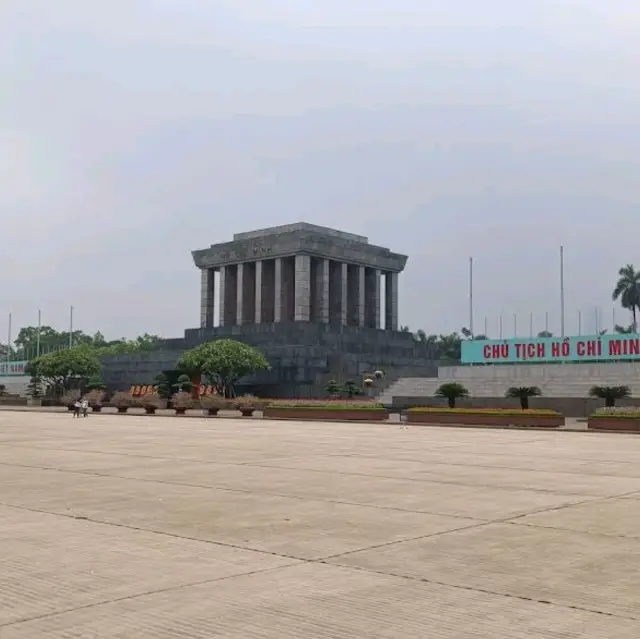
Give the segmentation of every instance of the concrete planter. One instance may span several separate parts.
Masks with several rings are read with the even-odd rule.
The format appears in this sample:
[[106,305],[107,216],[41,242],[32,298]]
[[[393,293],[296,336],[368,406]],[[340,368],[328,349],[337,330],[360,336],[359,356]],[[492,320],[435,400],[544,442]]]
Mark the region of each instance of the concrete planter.
[[565,425],[565,418],[561,415],[554,415],[514,414],[502,415],[498,413],[461,413],[444,411],[440,412],[410,412],[406,413],[408,423],[417,423],[472,426],[497,427],[522,427],[555,428]]
[[588,418],[588,429],[624,432],[636,432],[640,433],[640,418],[617,417],[595,416]]
[[364,409],[343,409],[295,407],[288,408],[282,407],[266,407],[263,414],[265,418],[282,419],[311,420],[328,421],[338,420],[339,421],[383,421],[388,419],[388,413],[386,410]]

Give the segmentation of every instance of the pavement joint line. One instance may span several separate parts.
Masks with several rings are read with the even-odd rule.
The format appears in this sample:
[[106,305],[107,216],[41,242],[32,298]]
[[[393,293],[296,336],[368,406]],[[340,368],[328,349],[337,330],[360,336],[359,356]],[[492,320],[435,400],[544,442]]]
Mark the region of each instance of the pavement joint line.
[[[224,462],[206,459],[199,459],[148,455],[136,453],[109,452],[86,449],[33,446],[16,445],[11,442],[3,442],[4,446],[15,448],[26,448],[30,450],[72,452],[149,459],[160,461],[175,461],[216,465],[245,466],[259,468],[274,468],[286,470],[295,470],[326,474],[340,474],[350,476],[379,477],[390,479],[401,479],[409,481],[439,483],[452,483],[436,479],[403,477],[382,475],[370,473],[361,473],[350,471],[314,469],[285,466],[278,464],[262,464],[251,462]],[[406,459],[390,457],[385,458],[374,456],[351,454],[327,454],[320,456],[331,457],[344,457],[362,460],[371,459],[387,461],[391,460],[400,462],[409,461],[413,463],[418,463],[426,467],[433,465],[453,466],[467,468],[484,468],[548,474],[549,470],[485,464],[468,464],[431,460]],[[637,477],[602,474],[596,474],[573,471],[554,471],[555,474],[602,477],[622,479],[640,479],[640,470]],[[637,467],[636,462],[622,460],[598,459],[597,463],[609,463],[632,464]],[[595,460],[571,457],[575,461],[593,462]],[[526,489],[541,492],[554,492],[546,489]],[[228,448],[224,450],[246,450],[246,448]],[[510,487],[486,485],[491,488],[499,487],[509,489]],[[561,457],[555,458],[546,457],[546,459],[567,459]],[[299,455],[289,456],[284,456],[294,459]],[[535,457],[532,455],[519,455],[523,457]],[[290,443],[296,443],[294,439]],[[523,490],[517,488],[513,490]],[[502,455],[498,453],[491,454]],[[518,455],[509,455],[511,457]]]
[[0,466],[26,468],[56,472],[111,479],[116,479],[135,482],[151,483],[170,486],[189,487],[224,492],[238,493],[252,495],[264,495],[299,501],[325,503],[375,509],[414,514],[420,514],[470,520],[486,523],[490,520],[469,516],[422,510],[413,510],[395,507],[340,500],[326,499],[266,491],[227,487],[223,487],[174,481],[167,481],[159,479],[130,477],[120,475],[106,474],[90,471],[80,471],[40,466],[13,464],[6,462],[0,462]]
[[532,598],[505,592],[493,591],[488,589],[458,584],[453,584],[436,580],[391,572],[387,572],[366,567],[331,562],[323,560],[317,563],[324,563],[330,566],[334,566],[386,576],[390,576],[410,581],[433,585],[472,592],[541,604],[550,605],[559,608],[573,610],[595,614],[618,619],[623,619],[633,621],[639,621],[640,617],[621,615],[605,611],[547,600]]
[[543,530],[551,530],[561,532],[568,532],[598,537],[618,539],[632,541],[636,541],[640,540],[640,536],[619,535],[610,533],[582,530],[575,528],[568,528],[560,526],[551,526],[521,521],[509,521],[505,523],[510,525],[528,527]]
[[174,586],[169,586],[162,588],[149,590],[139,593],[100,601],[66,609],[19,619],[4,623],[0,623],[0,629],[31,622],[50,618],[89,609],[158,594],[170,592],[193,587],[221,582],[239,577],[245,577],[268,572],[280,570],[300,565],[300,562],[290,564],[260,569],[226,576],[217,578],[206,579]]

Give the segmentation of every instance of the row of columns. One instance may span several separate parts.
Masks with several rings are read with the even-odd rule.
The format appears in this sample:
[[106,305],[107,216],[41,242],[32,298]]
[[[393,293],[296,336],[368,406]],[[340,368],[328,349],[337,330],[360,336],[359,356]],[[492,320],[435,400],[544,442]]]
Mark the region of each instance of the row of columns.
[[[201,310],[201,327],[213,327],[214,309],[218,305],[220,326],[289,321],[306,321],[397,330],[398,274],[368,267],[304,255],[219,266],[219,283],[216,302],[215,269],[202,269]],[[381,278],[385,276],[385,312],[384,325],[381,320]]]

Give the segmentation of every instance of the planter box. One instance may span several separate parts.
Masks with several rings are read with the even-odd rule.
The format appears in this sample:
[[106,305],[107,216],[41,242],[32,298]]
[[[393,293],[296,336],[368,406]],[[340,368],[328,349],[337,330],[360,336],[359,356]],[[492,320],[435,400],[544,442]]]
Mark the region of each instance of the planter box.
[[444,412],[406,412],[408,423],[447,424],[470,426],[501,427],[523,427],[556,428],[565,425],[565,418],[561,415],[539,415],[525,414],[521,415],[513,414],[506,415],[475,413]]
[[640,418],[613,417],[597,416],[588,418],[588,429],[627,432],[640,432]]
[[262,415],[267,418],[280,419],[312,420],[329,421],[335,420],[344,421],[384,421],[388,419],[388,413],[386,410],[364,409],[331,409],[296,407],[289,408],[271,407],[266,407]]

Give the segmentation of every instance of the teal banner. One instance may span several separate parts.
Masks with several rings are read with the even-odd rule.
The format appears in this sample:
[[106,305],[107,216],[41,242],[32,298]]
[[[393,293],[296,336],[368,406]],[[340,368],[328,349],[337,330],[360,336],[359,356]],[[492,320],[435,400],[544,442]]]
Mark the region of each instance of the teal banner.
[[461,362],[469,364],[486,364],[536,362],[554,362],[559,363],[566,362],[640,360],[640,334],[567,337],[563,338],[514,338],[503,340],[467,340],[462,342],[461,351]]
[[0,363],[0,376],[15,376],[26,375],[25,370],[28,361],[11,361],[9,362],[5,361]]

